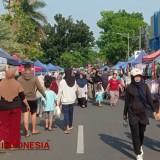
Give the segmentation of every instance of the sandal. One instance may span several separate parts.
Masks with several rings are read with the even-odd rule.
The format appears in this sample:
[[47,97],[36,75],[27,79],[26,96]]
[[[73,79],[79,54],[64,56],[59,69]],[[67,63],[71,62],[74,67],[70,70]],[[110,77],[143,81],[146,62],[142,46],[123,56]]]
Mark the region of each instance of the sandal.
[[73,126],[69,128],[68,131],[71,131],[73,128]]
[[40,134],[40,131],[38,130],[34,133],[31,134],[34,135]]
[[26,138],[30,137],[30,134],[25,134],[25,136]]
[[48,128],[48,131],[52,131],[53,129],[52,128]]
[[25,136],[26,138],[30,137],[30,135],[28,131],[25,131],[24,137]]
[[45,127],[44,130],[47,131],[48,129],[48,127]]
[[70,130],[65,130],[65,134],[70,134]]

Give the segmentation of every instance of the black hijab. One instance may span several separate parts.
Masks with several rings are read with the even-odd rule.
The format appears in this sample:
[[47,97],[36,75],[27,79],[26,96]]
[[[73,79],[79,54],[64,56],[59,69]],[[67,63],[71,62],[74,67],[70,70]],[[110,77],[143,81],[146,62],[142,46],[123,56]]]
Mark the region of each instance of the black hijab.
[[[131,85],[132,83],[137,89],[139,97],[146,109],[147,107],[147,101],[144,93],[143,92],[142,85],[144,84],[143,79],[141,79],[141,81],[140,82],[136,82],[135,83],[134,78],[132,75],[131,79],[132,79]],[[142,76],[140,77],[142,78]]]
[[69,87],[73,87],[75,83],[75,76],[72,75],[72,69],[71,68],[67,68],[66,70],[65,68],[65,75],[64,79]]

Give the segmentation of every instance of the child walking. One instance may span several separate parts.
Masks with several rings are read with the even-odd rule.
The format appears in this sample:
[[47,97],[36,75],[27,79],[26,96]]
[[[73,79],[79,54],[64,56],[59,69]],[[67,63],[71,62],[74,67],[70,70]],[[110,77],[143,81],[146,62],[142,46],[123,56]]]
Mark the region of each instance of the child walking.
[[101,107],[102,106],[103,96],[103,92],[102,87],[103,86],[99,85],[97,87],[98,92],[96,92],[96,103],[98,103],[98,106]]
[[56,100],[56,93],[55,95],[54,91],[50,90],[50,89],[52,82],[50,80],[46,80],[45,82],[46,92],[45,90],[46,98],[47,99],[43,98],[42,99],[43,103],[44,101],[44,106],[45,122],[45,130],[52,131],[53,118],[55,106]]

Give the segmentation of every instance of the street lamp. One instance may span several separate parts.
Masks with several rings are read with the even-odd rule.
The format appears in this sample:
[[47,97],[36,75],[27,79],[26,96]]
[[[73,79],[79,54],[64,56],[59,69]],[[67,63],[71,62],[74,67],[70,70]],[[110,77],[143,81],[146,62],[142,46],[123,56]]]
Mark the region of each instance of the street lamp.
[[128,38],[128,61],[129,59],[129,46],[130,48],[129,43],[129,33],[122,33],[112,32],[112,33],[120,35]]

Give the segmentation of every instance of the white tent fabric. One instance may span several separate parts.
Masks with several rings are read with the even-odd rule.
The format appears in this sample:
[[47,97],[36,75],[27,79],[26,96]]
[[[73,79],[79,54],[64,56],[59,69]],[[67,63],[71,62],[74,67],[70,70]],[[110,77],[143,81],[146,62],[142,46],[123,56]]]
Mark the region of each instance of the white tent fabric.
[[0,57],[0,66],[8,65],[7,64],[7,59],[5,58]]
[[7,64],[7,59],[5,58],[0,57],[0,79],[4,79],[5,77],[5,71]]

